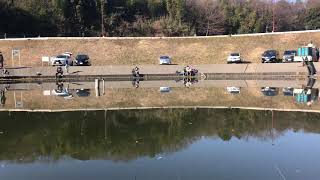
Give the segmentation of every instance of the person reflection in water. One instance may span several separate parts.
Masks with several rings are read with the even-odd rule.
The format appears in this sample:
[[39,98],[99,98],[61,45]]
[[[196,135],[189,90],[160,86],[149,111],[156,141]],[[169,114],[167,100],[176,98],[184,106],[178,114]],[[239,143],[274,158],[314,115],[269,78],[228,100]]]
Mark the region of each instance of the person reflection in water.
[[0,90],[0,102],[1,106],[4,106],[6,102],[5,91],[6,90]]
[[62,93],[64,88],[64,84],[61,82],[56,82],[57,88],[57,92]]
[[140,87],[140,82],[137,78],[136,80],[133,80],[132,83],[133,87],[138,88]]
[[[316,97],[317,97],[318,92],[315,91],[317,90],[313,90],[313,87],[316,81],[317,80],[313,78],[309,78],[308,81],[307,85],[304,89],[304,92],[303,92],[307,97],[307,104],[306,102],[307,106],[309,106],[310,107],[317,98],[313,98]],[[317,95],[314,95],[315,94]]]

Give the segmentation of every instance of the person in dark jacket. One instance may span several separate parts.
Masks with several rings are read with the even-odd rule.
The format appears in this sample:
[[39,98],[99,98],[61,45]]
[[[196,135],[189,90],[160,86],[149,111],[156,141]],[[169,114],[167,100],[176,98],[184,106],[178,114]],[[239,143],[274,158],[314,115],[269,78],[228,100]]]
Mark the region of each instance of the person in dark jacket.
[[3,106],[4,106],[6,102],[5,91],[6,90],[0,90],[0,105]]
[[4,68],[3,67],[4,61],[4,59],[1,51],[0,54],[0,69]]

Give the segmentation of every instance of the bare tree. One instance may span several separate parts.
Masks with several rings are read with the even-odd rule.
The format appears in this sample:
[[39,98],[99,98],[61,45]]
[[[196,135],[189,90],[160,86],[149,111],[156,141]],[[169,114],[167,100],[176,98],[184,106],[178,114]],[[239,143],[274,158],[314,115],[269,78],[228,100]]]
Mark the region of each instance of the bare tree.
[[196,12],[197,10],[198,18],[197,20],[198,28],[197,30],[200,34],[208,36],[211,35],[223,34],[225,30],[224,27],[224,23],[225,19],[224,16],[220,10],[218,6],[218,2],[215,0],[199,0],[195,1],[190,1],[195,8]]

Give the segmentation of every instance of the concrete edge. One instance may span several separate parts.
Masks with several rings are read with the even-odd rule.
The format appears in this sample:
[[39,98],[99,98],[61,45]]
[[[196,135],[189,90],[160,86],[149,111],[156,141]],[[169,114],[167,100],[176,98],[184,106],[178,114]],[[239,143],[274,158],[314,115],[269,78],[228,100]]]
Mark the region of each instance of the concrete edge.
[[153,107],[123,107],[103,108],[93,108],[73,109],[0,109],[0,112],[52,112],[50,113],[59,112],[69,112],[90,111],[108,111],[129,110],[141,110],[160,109],[238,109],[247,110],[268,111],[289,112],[299,112],[316,113],[320,113],[320,110],[297,109],[289,109],[273,108],[253,107],[230,106],[165,106],[163,107],[157,106]]

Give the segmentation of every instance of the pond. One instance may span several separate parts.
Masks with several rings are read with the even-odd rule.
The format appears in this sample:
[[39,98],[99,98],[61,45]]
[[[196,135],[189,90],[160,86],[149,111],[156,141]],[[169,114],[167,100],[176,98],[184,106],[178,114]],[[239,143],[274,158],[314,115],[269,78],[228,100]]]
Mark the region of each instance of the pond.
[[0,112],[0,179],[19,180],[17,179],[49,180],[64,179],[75,180],[94,179],[98,180],[113,179],[143,180],[152,179],[263,179],[317,179],[320,175],[319,168],[320,134],[320,113],[242,110],[237,109],[178,108],[174,109],[115,110],[64,112]]
[[83,81],[73,82],[62,81],[58,82],[25,82],[0,84],[1,101],[0,110],[0,179],[17,180],[23,179],[42,180],[58,179],[79,180],[92,179],[99,180],[111,179],[138,180],[221,179],[277,179],[281,180],[288,179],[318,179],[320,163],[319,159],[320,119],[319,85],[311,81],[312,87],[302,80],[214,80],[178,81],[171,80],[123,81],[100,81],[96,83]]

